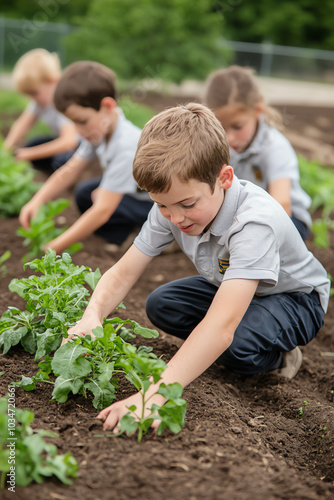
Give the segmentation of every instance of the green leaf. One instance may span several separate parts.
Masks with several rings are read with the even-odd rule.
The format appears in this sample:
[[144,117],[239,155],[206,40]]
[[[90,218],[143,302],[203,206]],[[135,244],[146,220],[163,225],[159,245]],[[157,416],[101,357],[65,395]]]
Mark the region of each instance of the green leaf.
[[55,399],[59,402],[67,402],[68,395],[71,391],[73,394],[77,394],[84,386],[84,381],[80,378],[76,377],[68,378],[64,378],[61,376],[57,377],[52,395],[53,399]]
[[140,335],[145,338],[157,338],[159,335],[159,333],[155,330],[143,327],[136,322],[134,321],[132,321],[133,326],[133,330],[136,335]]
[[119,427],[120,429],[120,434],[124,433],[125,432],[129,434],[135,433],[134,432],[139,428],[139,423],[140,422],[136,421],[135,417],[131,416],[130,413],[128,413],[121,418]]
[[36,385],[33,379],[22,375],[21,381],[20,381],[15,384],[17,387],[21,387],[24,388],[25,391],[31,391],[35,389],[36,389]]
[[86,283],[94,290],[98,282],[101,277],[101,273],[99,269],[97,268],[93,273],[93,271],[87,274],[86,273],[85,279]]
[[82,345],[71,342],[68,342],[56,351],[51,364],[53,372],[57,375],[61,374],[64,378],[69,378],[77,376],[82,377],[87,375],[91,370],[91,365],[89,361],[86,357],[82,357],[83,354],[87,354],[87,350]]
[[11,347],[17,345],[26,334],[27,334],[28,330],[26,327],[22,326],[23,327],[14,328],[10,328],[7,330],[1,333],[0,340],[0,346],[2,349],[2,353],[5,354],[8,352]]
[[183,389],[180,383],[174,382],[176,383],[166,385],[165,383],[161,383],[158,390],[158,393],[162,395],[167,399],[177,399],[182,397]]
[[97,380],[91,379],[84,384],[85,389],[91,391],[95,397],[94,396],[93,405],[99,411],[110,405],[114,401],[115,397],[115,387],[111,383],[105,384],[101,387]]

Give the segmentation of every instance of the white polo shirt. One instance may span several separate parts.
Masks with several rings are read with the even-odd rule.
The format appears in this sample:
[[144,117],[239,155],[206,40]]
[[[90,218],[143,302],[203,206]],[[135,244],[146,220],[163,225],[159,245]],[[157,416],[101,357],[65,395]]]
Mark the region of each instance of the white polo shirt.
[[280,204],[261,188],[248,181],[240,181],[235,176],[232,185],[226,192],[223,203],[208,231],[198,236],[191,236],[182,232],[172,223],[162,216],[156,204],[152,208],[146,221],[134,242],[138,249],[150,256],[156,256],[175,239],[181,248],[194,264],[200,275],[218,287],[224,279],[260,279],[257,291],[257,295],[298,292],[310,293],[315,289],[319,294],[322,307],[326,313],[329,298],[330,284],[325,269],[308,249],[290,218]]
[[248,180],[268,191],[268,187],[270,183],[276,180],[286,178],[291,180],[291,189],[290,193],[291,199],[292,215],[307,225],[310,229],[312,225],[312,220],[308,210],[311,204],[311,199],[302,189],[299,183],[300,176],[299,174],[298,159],[294,150],[289,141],[277,129],[270,127],[264,120],[263,115],[259,121],[258,129],[255,137],[251,144],[245,151],[238,153],[230,147],[230,162],[238,178]]
[[148,201],[151,199],[146,191],[139,190],[132,174],[132,167],[138,141],[141,134],[141,130],[131,122],[126,119],[121,109],[117,107],[118,115],[118,120],[112,136],[107,143],[104,138],[101,143],[96,145],[84,139],[75,153],[81,157],[88,160],[98,159],[101,166],[104,171],[100,185],[103,188],[109,191],[124,194],[128,194],[137,199]]
[[66,125],[72,122],[55,108],[54,105],[50,105],[43,107],[39,105],[34,101],[31,101],[28,105],[26,109],[33,114],[40,120],[47,124],[51,128],[52,134],[58,137],[62,128]]

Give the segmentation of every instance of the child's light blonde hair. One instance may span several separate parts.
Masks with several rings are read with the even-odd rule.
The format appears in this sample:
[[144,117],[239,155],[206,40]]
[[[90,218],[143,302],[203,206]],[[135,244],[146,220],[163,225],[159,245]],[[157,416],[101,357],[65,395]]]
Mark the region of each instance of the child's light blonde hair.
[[149,192],[155,193],[168,192],[171,187],[173,179],[177,178],[182,182],[188,182],[191,178],[206,183],[213,189],[222,167],[229,164],[229,148],[224,129],[212,111],[203,105],[195,103],[188,104],[170,108],[153,117],[144,127],[138,145],[133,165],[133,175],[139,187]]
[[251,68],[234,65],[227,68],[218,70],[214,72],[209,76],[207,81],[204,100],[208,107],[216,112],[221,108],[228,105],[238,105],[242,108],[249,108],[253,109],[259,105],[263,107],[265,118],[268,124],[277,128],[282,128],[282,119],[279,112],[265,103],[255,76],[255,71]]
[[51,53],[44,49],[34,49],[23,55],[17,62],[13,71],[13,79],[16,89],[21,92],[26,93],[36,90],[36,87],[42,83],[56,82],[60,78],[61,74],[61,66],[59,58],[56,53]]

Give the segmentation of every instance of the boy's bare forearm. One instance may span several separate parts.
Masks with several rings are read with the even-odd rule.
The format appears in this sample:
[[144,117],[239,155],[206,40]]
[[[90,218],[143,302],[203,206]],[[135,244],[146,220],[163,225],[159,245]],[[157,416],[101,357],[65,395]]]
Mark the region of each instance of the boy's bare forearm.
[[92,234],[108,220],[119,204],[123,196],[119,194],[115,193],[115,197],[110,197],[109,203],[105,204],[95,203],[85,212],[80,216],[77,220],[69,229],[48,244],[45,247],[54,249],[58,253],[60,253],[75,243],[83,240]]
[[25,111],[18,118],[14,123],[11,128],[4,142],[5,146],[10,149],[14,148],[18,144],[20,140],[24,138],[37,120],[36,116],[30,113]]
[[25,148],[21,148],[19,151],[19,157],[26,160],[31,161],[51,157],[58,154],[75,149],[77,145],[75,141],[68,139],[64,137],[59,137],[53,140],[36,146]]
[[54,172],[44,184],[41,189],[37,192],[33,198],[34,202],[41,204],[56,198],[64,191],[75,183],[83,169],[88,165],[88,161],[81,158],[75,154],[74,154],[67,163]]

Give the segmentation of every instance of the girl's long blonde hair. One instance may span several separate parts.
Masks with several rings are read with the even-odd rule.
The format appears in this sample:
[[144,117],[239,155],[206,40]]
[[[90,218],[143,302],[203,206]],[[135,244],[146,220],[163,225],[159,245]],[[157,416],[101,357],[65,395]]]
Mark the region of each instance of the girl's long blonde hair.
[[207,81],[204,100],[207,106],[214,111],[228,105],[239,105],[248,108],[254,108],[258,105],[263,105],[265,120],[269,125],[279,129],[283,128],[283,121],[280,113],[275,109],[264,102],[264,98],[260,91],[258,83],[255,77],[255,71],[251,68],[234,65],[227,68],[221,69],[214,72],[209,76]]

